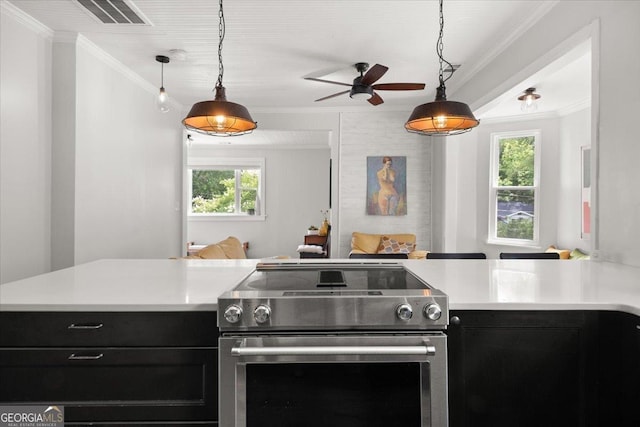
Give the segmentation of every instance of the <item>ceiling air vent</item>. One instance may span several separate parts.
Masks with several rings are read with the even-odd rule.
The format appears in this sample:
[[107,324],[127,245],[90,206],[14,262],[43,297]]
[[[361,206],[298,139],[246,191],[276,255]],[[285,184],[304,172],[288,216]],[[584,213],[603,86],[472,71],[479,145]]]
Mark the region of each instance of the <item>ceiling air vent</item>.
[[148,22],[140,16],[141,14],[131,3],[124,0],[75,0],[82,6],[103,23],[108,24],[127,24],[148,25]]

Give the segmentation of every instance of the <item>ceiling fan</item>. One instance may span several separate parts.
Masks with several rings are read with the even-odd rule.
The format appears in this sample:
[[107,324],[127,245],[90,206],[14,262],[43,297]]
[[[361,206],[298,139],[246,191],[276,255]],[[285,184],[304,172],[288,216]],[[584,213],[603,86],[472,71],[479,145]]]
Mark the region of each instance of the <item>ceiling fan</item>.
[[315,81],[340,85],[345,86],[349,86],[351,89],[343,91],[314,100],[321,101],[348,93],[351,98],[366,98],[368,102],[375,106],[384,102],[382,98],[374,91],[379,90],[421,90],[425,88],[425,83],[392,83],[372,84],[377,81],[388,71],[388,67],[376,63],[373,67],[369,68],[369,64],[364,62],[360,62],[353,65],[361,75],[354,79],[352,84],[321,79],[310,77],[305,77],[305,79]]

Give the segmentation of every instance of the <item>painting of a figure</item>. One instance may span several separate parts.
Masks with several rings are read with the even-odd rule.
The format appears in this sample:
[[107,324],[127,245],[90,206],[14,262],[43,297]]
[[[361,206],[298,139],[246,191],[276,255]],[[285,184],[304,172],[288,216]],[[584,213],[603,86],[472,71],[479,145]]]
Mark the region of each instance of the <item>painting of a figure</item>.
[[372,215],[395,216],[406,215],[407,211],[406,200],[406,157],[402,156],[371,156],[367,158],[367,214]]

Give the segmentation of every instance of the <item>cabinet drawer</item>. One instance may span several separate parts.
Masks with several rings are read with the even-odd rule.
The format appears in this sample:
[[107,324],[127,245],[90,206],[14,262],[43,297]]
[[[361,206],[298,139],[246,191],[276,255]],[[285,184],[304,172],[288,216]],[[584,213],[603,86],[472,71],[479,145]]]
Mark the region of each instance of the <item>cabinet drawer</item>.
[[0,404],[50,404],[63,405],[65,409],[65,422],[101,422],[116,421],[120,423],[146,421],[217,421],[217,349],[169,349],[165,348],[131,349],[70,348],[66,349],[26,350],[0,349]]
[[178,347],[190,346],[205,347],[217,347],[218,334],[216,312],[194,311],[192,312],[0,312],[0,347],[90,347],[94,346],[135,347],[159,346]]

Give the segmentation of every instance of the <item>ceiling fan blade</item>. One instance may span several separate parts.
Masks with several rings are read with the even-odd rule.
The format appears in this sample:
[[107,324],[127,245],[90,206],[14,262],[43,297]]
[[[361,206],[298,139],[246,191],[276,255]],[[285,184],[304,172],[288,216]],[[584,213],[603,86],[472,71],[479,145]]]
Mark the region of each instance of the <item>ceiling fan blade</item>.
[[346,90],[346,91],[339,92],[319,99],[314,100],[316,101],[314,102],[322,101],[328,99],[345,94],[350,92],[350,90]]
[[376,105],[382,104],[384,102],[382,98],[376,93],[374,92],[373,96],[369,99],[368,98],[368,102],[375,106]]
[[353,85],[350,83],[336,82],[334,81],[326,80],[315,78],[310,77],[306,77],[303,79],[308,80],[320,82],[334,84],[346,86],[350,87]]
[[381,78],[388,70],[388,67],[378,64],[376,64],[368,70],[364,75],[361,80],[361,84],[366,85],[370,85]]
[[376,90],[421,90],[425,88],[425,83],[387,83],[385,84],[377,84],[372,86]]

